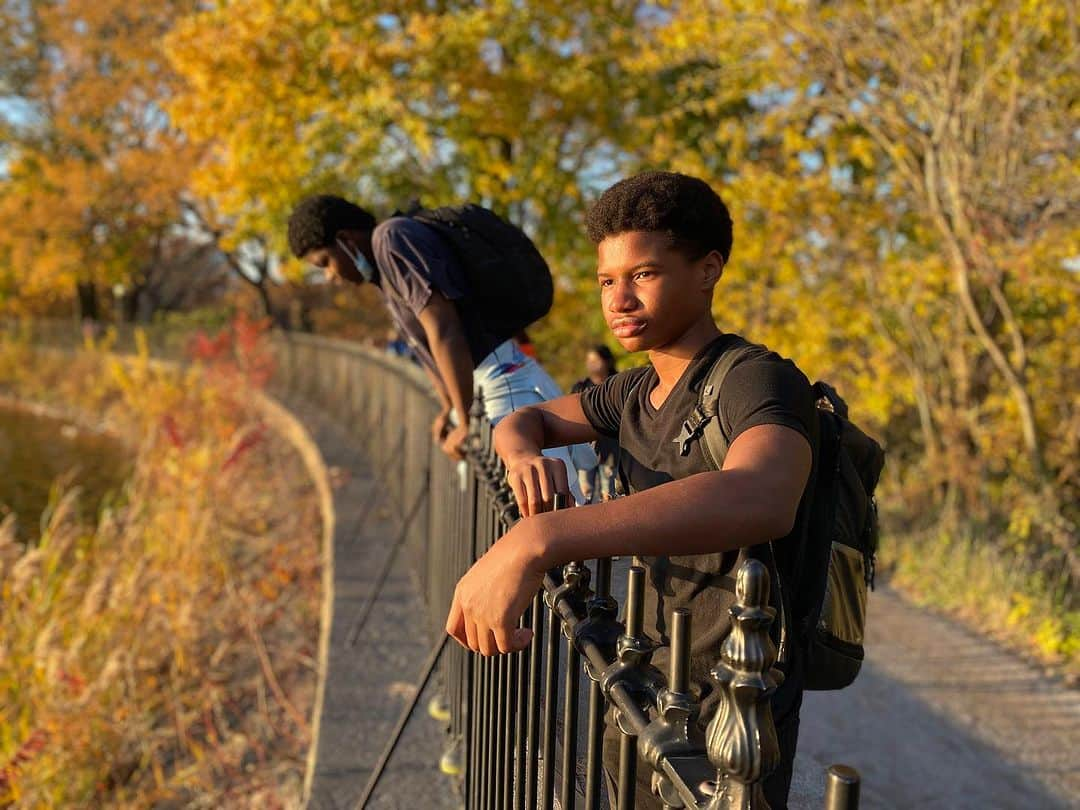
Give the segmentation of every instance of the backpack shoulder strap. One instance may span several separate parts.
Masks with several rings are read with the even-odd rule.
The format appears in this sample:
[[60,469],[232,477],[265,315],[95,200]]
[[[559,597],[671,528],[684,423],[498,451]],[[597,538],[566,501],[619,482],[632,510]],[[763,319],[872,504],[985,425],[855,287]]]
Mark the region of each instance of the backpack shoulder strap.
[[742,361],[769,352],[765,347],[752,343],[733,335],[726,347],[715,360],[700,388],[697,405],[683,424],[682,430],[675,441],[680,444],[680,453],[685,456],[689,453],[691,444],[700,437],[706,461],[715,469],[719,470],[727,453],[729,442],[723,430],[719,413],[719,397],[722,385],[729,372]]

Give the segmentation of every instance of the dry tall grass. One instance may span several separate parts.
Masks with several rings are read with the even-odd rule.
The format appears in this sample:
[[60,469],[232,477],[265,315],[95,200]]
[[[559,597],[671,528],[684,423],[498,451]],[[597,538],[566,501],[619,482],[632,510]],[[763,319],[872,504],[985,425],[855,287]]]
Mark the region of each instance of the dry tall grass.
[[222,340],[201,344],[205,362],[182,371],[152,363],[145,352],[122,361],[93,346],[70,357],[10,339],[0,341],[0,378],[7,393],[98,416],[133,440],[138,454],[132,478],[92,526],[79,523],[72,508],[77,490],[55,500],[39,544],[28,549],[15,544],[10,522],[0,532],[0,807],[292,807],[299,801],[314,693],[319,594],[319,517],[314,490],[295,451],[264,428],[252,404],[251,385],[264,380],[268,369],[252,325],[242,324]]

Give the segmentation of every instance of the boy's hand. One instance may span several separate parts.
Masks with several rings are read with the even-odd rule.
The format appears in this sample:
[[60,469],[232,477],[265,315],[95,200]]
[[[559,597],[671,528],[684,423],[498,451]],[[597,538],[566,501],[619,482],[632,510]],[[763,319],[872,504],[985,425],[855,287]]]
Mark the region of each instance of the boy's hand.
[[440,411],[433,421],[431,428],[432,439],[435,444],[441,445],[445,438],[446,434],[450,427],[450,420],[451,406],[445,405]]
[[495,543],[493,547],[476,562],[457,584],[446,624],[446,631],[466,648],[487,655],[516,652],[528,645],[532,638],[532,629],[517,628],[518,621],[543,583],[545,570],[535,550],[538,546],[534,521],[518,524]]
[[442,443],[442,451],[452,459],[461,460],[465,457],[462,449],[468,438],[468,426],[463,424],[452,428],[446,433]]
[[521,517],[527,517],[551,510],[554,505],[555,495],[559,493],[569,494],[570,490],[566,466],[562,460],[537,454],[517,459],[511,459],[507,467],[507,480],[513,492]]

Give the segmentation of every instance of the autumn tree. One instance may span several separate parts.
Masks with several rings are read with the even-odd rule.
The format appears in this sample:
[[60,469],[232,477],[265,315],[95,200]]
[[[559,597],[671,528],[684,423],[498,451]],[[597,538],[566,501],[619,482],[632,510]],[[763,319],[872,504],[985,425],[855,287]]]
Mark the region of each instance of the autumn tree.
[[116,284],[134,288],[159,259],[170,229],[179,219],[180,194],[187,185],[192,153],[169,123],[160,102],[172,92],[174,76],[160,55],[159,39],[178,16],[187,13],[195,3],[179,0],[133,6],[113,0],[50,2],[7,1],[0,8],[0,48],[5,54],[0,80],[9,98],[2,112],[5,170],[0,179],[0,214],[6,226],[0,231],[0,293],[11,304],[38,297],[48,300],[68,296],[77,287],[84,316],[97,317],[97,293]]
[[633,149],[642,163],[668,162],[721,183],[736,212],[738,236],[733,264],[717,305],[720,317],[804,361],[807,369],[844,378],[888,440],[916,514],[981,522],[991,533],[1053,551],[1075,583],[1080,573],[1077,527],[1080,357],[1068,336],[1079,328],[1077,262],[1076,20],[1067,4],[1010,2],[804,3],[708,0],[671,5],[659,25],[639,30],[644,42],[633,68],[668,79],[668,96],[640,121],[645,137]]
[[[313,192],[341,192],[385,214],[416,199],[427,204],[477,199],[524,225],[551,260],[558,280],[556,309],[538,330],[542,353],[567,375],[586,342],[603,334],[580,217],[589,200],[613,179],[640,168],[673,168],[705,177],[722,191],[736,218],[736,249],[715,303],[721,323],[794,356],[810,373],[835,379],[891,450],[890,483],[914,513],[933,521],[972,521],[1077,573],[1076,516],[1080,421],[1074,401],[1080,358],[1067,336],[1078,330],[1075,102],[1076,21],[1066,4],[966,0],[946,7],[928,0],[889,5],[863,0],[824,4],[746,0],[692,0],[651,4],[358,2],[315,6],[295,0],[221,0],[190,7],[140,12],[137,18],[157,21],[174,78],[154,91],[151,117],[142,141],[172,148],[193,171],[171,186],[169,214],[215,242],[271,310],[271,284],[283,268],[285,219],[296,199]],[[52,222],[51,230],[18,228],[0,247],[6,267],[66,268],[71,277],[131,267],[146,255],[148,224],[157,208],[125,203],[115,174],[124,163],[97,140],[76,141],[66,122],[82,109],[79,125],[110,104],[67,104],[70,89],[112,73],[79,69],[75,44],[67,61],[42,58],[46,32],[68,31],[73,43],[110,20],[107,4],[17,4],[9,76],[36,88],[34,114],[17,123],[3,205],[27,206],[26,223]],[[101,233],[70,254],[42,233]],[[148,59],[139,76],[166,76],[162,62]],[[108,56],[114,72],[143,58]],[[113,123],[90,132],[116,133]]]
[[563,350],[579,364],[580,345],[602,326],[594,307],[574,306],[592,259],[579,224],[587,192],[614,177],[620,153],[614,139],[637,92],[613,55],[631,45],[635,10],[621,3],[435,4],[416,2],[325,4],[240,0],[215,4],[181,22],[168,40],[169,56],[188,84],[168,109],[190,138],[208,149],[194,188],[229,221],[233,240],[265,234],[272,248],[284,254],[284,222],[294,202],[312,192],[342,193],[386,214],[415,200],[431,205],[471,200],[483,202],[526,228],[551,260],[560,282],[549,351]]

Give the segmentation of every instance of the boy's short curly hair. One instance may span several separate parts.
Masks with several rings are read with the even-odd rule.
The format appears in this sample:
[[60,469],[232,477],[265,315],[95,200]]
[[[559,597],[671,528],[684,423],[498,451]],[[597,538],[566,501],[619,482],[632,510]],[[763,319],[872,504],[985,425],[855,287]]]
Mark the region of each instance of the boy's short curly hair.
[[664,232],[671,237],[673,246],[692,259],[699,258],[716,249],[727,263],[732,245],[732,221],[727,208],[717,193],[703,180],[675,172],[649,171],[627,178],[608,188],[586,214],[586,225],[589,239],[597,244],[606,238],[630,231]]
[[304,199],[294,209],[288,220],[288,238],[290,250],[296,257],[301,258],[311,251],[332,246],[339,231],[347,229],[364,230],[374,230],[376,221],[372,214],[343,198],[331,195],[316,195]]

